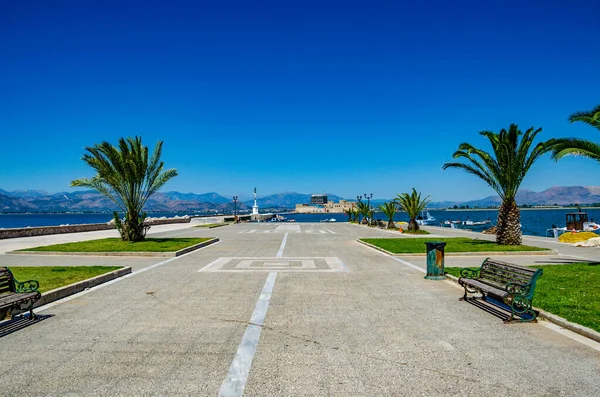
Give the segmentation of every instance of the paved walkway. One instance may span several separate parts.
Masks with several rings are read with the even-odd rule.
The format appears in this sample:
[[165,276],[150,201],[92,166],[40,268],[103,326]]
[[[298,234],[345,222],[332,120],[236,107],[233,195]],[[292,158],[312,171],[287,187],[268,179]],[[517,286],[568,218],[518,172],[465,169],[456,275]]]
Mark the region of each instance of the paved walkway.
[[[359,237],[389,237],[390,233],[346,224],[264,224],[237,224],[216,229],[184,228],[162,231],[154,229],[155,236],[217,236],[222,242],[177,258],[136,261],[133,275],[49,305],[39,312],[48,318],[0,339],[0,373],[4,381],[1,395],[70,395],[138,396],[143,395],[208,395],[284,396],[463,395],[551,395],[600,396],[600,351],[552,330],[543,323],[504,325],[500,319],[458,299],[462,293],[450,282],[424,280],[419,261],[406,264],[354,241]],[[73,258],[36,257],[35,263],[56,264],[53,260],[73,262]],[[78,264],[105,263],[108,258],[78,257]],[[573,252],[565,247],[566,254],[587,257],[597,255],[597,249]],[[1,263],[18,264],[25,257],[0,255]],[[118,258],[114,263],[132,264],[133,258]],[[439,236],[457,232],[434,230]],[[0,250],[8,243],[0,240]]]

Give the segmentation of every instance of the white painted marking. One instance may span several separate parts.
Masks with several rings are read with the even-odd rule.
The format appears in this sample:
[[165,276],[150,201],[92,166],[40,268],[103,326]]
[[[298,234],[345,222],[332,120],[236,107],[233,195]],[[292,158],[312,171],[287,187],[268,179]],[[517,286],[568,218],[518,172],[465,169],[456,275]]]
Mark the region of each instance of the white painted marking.
[[255,229],[251,229],[253,230],[250,230],[246,233],[254,233],[258,231]]
[[283,252],[285,247],[288,235],[288,233],[285,233],[285,234],[282,241],[281,245],[278,251],[276,256],[277,258],[281,258],[283,256]]
[[262,232],[264,233],[270,233],[274,230],[266,230],[264,231]]
[[227,263],[229,260],[226,259],[228,258],[223,258],[221,257],[200,269],[198,272],[201,272],[213,266],[217,266],[217,265],[221,266]]
[[276,228],[276,231],[296,231],[301,232],[300,225],[294,225],[284,224],[286,225],[281,225]]
[[[260,272],[272,272],[275,270],[278,272],[318,272],[323,273],[346,272],[350,272],[350,269],[337,257],[285,257],[285,262],[300,262],[302,267],[284,267],[277,264],[271,267],[270,262],[283,263],[282,258],[264,257],[222,257],[197,271],[200,272],[218,272],[237,273]],[[325,262],[328,268],[316,268],[315,261],[320,260]],[[235,260],[239,262],[232,268],[224,268],[224,266]]]
[[196,252],[220,243],[221,242],[217,242],[212,244],[176,257],[170,258],[166,260],[136,271],[126,275],[88,289],[42,306],[38,307],[35,311],[38,312],[46,310],[60,304],[65,303],[72,300],[97,290],[113,284],[128,278],[176,260]]
[[337,233],[330,230],[327,230],[328,232],[332,234],[336,234]]
[[324,230],[320,230],[318,231],[322,234],[326,234],[328,233]]
[[268,309],[277,273],[272,271],[268,276],[261,293],[257,301],[248,326],[239,345],[235,356],[230,366],[229,371],[220,389],[219,396],[224,397],[242,396],[257,347]]

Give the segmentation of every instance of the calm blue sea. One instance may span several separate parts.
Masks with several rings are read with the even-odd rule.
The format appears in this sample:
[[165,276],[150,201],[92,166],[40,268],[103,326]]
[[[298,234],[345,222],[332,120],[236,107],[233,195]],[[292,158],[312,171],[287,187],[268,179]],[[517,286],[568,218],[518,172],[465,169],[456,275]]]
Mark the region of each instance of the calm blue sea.
[[[523,209],[521,212],[521,221],[523,234],[538,236],[545,236],[546,229],[550,228],[554,224],[560,227],[565,227],[565,214],[574,210],[570,209]],[[458,211],[430,210],[430,214],[434,217],[441,223],[447,220],[463,220],[482,221],[490,219],[494,226],[497,222],[497,211],[493,210],[456,210]],[[287,218],[294,219],[298,222],[319,222],[327,219],[334,218],[338,221],[347,221],[347,216],[344,214],[291,214],[286,216]],[[588,213],[588,217],[600,222],[600,209],[583,209]],[[393,220],[409,222],[406,213],[397,213]],[[375,219],[387,220],[387,217],[382,213],[375,213]]]
[[[70,224],[104,223],[112,220],[112,215],[107,213],[99,214],[0,214],[0,228],[10,228],[63,225]],[[560,227],[565,226],[565,214],[572,211],[568,209],[553,209],[545,210],[530,209],[521,211],[521,221],[523,228],[523,233],[529,235],[545,236],[545,231],[554,224]],[[497,211],[491,210],[474,211],[470,210],[451,211],[433,210],[429,213],[441,222],[448,220],[464,220],[468,218],[474,221],[491,220],[494,225],[497,221]],[[319,222],[323,220],[334,218],[338,222],[347,222],[347,216],[343,214],[290,214],[285,216],[289,219],[294,219],[298,222]],[[600,221],[600,209],[586,209],[588,217]],[[156,217],[166,216],[171,217],[177,215],[181,216],[186,214],[180,213],[152,213],[147,216]],[[394,221],[409,221],[405,213],[399,213],[395,215]],[[382,213],[375,213],[375,218],[384,220],[388,218]]]

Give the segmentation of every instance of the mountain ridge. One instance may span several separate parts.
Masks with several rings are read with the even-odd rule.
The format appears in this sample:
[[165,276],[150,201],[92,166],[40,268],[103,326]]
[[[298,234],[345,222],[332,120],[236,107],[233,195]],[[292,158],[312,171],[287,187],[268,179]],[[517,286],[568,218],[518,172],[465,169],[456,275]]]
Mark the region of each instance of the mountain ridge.
[[[80,191],[49,193],[39,190],[26,190],[8,191],[0,189],[0,212],[6,213],[17,212],[103,212],[117,210],[117,206],[107,198],[94,191]],[[232,212],[234,208],[233,200],[214,192],[198,194],[169,191],[156,193],[148,200],[145,210],[149,212]],[[538,193],[524,188],[517,195],[517,203],[531,205],[559,205],[600,203],[600,186],[554,186]],[[294,209],[295,204],[310,203],[310,194],[291,192],[283,192],[257,197],[257,203],[260,209]],[[489,196],[481,199],[465,201],[449,201],[431,202],[429,207],[440,208],[449,208],[454,206],[487,207],[500,205],[500,198],[496,196]],[[254,205],[254,200],[237,201],[237,209],[243,211],[249,210]],[[329,201],[338,201],[344,198],[331,193],[327,193]],[[376,198],[370,201],[373,206],[388,200]]]

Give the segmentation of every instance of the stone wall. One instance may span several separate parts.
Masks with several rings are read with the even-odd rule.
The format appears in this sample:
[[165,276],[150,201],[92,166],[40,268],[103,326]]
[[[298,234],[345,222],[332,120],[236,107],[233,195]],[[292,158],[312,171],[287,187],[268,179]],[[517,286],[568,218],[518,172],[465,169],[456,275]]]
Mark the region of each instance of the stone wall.
[[[59,226],[52,226],[34,227],[22,228],[0,229],[0,239],[38,236],[47,235],[83,232],[115,229],[115,225],[111,223],[102,223],[100,224],[88,224]],[[145,223],[149,225],[158,225],[178,223],[189,223],[191,218],[182,217],[180,218],[154,219]]]

